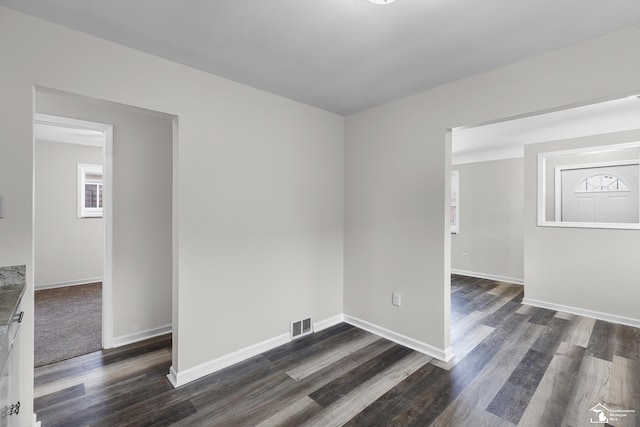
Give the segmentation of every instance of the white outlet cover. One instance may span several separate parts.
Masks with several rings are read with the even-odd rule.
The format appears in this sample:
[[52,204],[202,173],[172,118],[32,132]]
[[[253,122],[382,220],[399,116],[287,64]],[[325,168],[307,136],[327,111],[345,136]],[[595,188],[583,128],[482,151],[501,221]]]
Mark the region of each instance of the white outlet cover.
[[392,295],[392,304],[399,307],[400,305],[401,307],[401,294],[398,292],[393,292]]

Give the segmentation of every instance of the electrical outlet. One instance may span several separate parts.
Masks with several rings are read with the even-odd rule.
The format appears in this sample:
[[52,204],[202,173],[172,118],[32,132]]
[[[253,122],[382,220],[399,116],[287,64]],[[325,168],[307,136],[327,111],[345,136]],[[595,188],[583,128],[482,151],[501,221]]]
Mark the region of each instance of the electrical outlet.
[[401,294],[398,292],[393,292],[392,295],[392,305],[400,307],[401,305]]
[[462,253],[462,260],[468,260],[469,258],[468,253]]

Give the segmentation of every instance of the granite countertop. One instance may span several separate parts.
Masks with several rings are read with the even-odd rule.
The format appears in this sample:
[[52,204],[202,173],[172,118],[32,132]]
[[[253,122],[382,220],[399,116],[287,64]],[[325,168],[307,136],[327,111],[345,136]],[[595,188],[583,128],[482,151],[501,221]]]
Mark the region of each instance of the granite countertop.
[[20,300],[24,293],[26,285],[26,270],[25,265],[18,265],[20,266],[0,267],[0,334],[6,334],[10,323],[14,315]]

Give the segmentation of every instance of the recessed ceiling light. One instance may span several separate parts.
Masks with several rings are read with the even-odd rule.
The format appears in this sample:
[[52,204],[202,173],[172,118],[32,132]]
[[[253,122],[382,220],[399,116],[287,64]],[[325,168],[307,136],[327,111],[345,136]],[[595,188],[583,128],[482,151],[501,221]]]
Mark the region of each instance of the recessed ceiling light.
[[387,4],[391,3],[396,0],[368,0],[371,2],[375,4]]

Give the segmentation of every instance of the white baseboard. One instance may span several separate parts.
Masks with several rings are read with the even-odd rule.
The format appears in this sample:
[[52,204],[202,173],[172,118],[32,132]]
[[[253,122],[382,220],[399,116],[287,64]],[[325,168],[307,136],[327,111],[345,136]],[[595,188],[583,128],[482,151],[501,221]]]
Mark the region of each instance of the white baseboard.
[[127,335],[113,338],[113,348],[119,347],[141,341],[158,336],[166,334],[171,333],[172,329],[172,325],[170,324],[156,328],[150,329]]
[[50,289],[65,287],[71,286],[84,285],[98,282],[102,282],[103,278],[101,277],[97,277],[93,278],[90,278],[61,282],[38,285],[35,285],[35,291],[39,290]]
[[314,323],[313,328],[314,332],[318,332],[338,324],[344,322],[344,314],[340,314],[333,317]]
[[631,326],[636,328],[640,328],[640,319],[635,319],[617,315],[578,308],[574,307],[537,300],[527,298],[523,298],[522,303],[526,305],[574,314],[599,320]]
[[485,279],[503,282],[520,285],[524,285],[524,281],[523,279],[504,276],[490,274],[477,272],[465,271],[466,270],[451,269],[451,273],[454,274]]
[[[292,341],[288,332],[283,334],[225,355],[183,371],[177,372],[172,365],[167,377],[174,387],[179,387],[255,356]],[[314,323],[313,329],[315,333],[340,323],[345,322],[382,337],[445,362],[450,361],[454,356],[451,347],[444,350],[402,335],[354,317],[342,314]]]
[[441,349],[431,345],[397,333],[363,320],[348,315],[344,315],[344,320],[345,322],[379,336],[414,350],[435,358],[444,362],[450,361],[454,356],[451,346],[445,349]]
[[174,387],[178,387],[230,366],[287,343],[291,341],[289,332],[244,348],[180,372],[176,372],[172,365],[169,375],[167,376],[169,380]]
[[[225,368],[267,351],[291,341],[290,333],[286,333],[255,344],[186,370],[181,372],[176,372],[172,365],[168,377],[173,387],[178,387]],[[318,332],[340,323],[344,321],[343,313],[317,322],[313,326],[313,331]]]
[[177,377],[178,377],[177,373],[174,369],[173,365],[171,366],[170,367],[170,371],[167,377],[169,381],[172,385],[175,388],[179,387],[178,381]]

